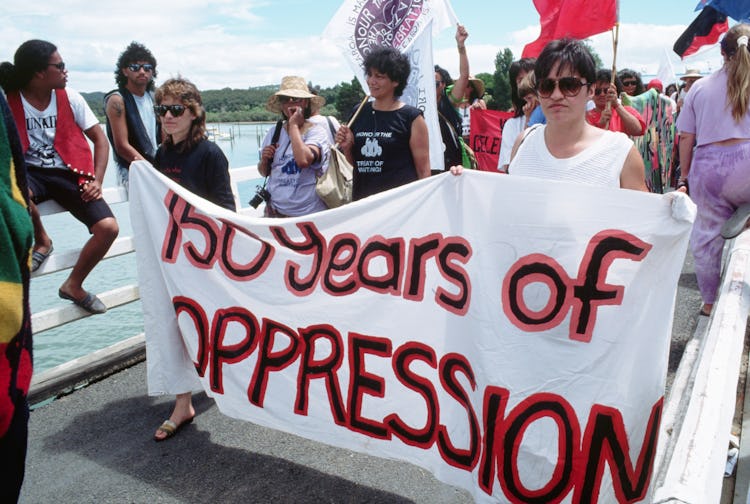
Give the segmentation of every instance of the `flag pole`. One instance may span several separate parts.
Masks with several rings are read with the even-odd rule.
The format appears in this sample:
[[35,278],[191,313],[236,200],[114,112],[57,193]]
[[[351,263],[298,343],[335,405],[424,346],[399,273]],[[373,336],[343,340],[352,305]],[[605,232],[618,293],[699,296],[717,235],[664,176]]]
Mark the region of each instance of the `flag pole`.
[[[614,84],[616,80],[617,70],[616,62],[617,54],[618,43],[619,37],[619,2],[616,0],[615,4],[616,6],[616,18],[618,21],[615,22],[614,26],[611,31],[612,35],[613,49],[613,59],[611,77],[611,84]],[[608,101],[605,108],[606,110],[610,110],[611,108],[610,102]],[[608,129],[609,125],[609,119],[606,123],[604,129]]]

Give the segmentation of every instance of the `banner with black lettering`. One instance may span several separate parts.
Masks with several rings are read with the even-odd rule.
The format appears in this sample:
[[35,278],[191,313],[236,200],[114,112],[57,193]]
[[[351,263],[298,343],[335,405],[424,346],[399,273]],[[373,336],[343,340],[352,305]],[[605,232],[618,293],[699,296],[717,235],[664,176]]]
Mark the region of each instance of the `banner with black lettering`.
[[468,171],[461,176],[441,174],[322,213],[296,218],[268,219],[232,213],[194,196],[141,161],[131,165],[131,212],[145,322],[150,381],[171,382],[184,371],[190,373],[227,415],[322,442],[422,466],[443,481],[470,490],[477,502],[633,502],[650,500],[653,463],[662,410],[675,292],[696,208],[684,194],[662,195]]
[[470,145],[476,156],[478,165],[480,170],[498,172],[498,162],[502,137],[502,132],[503,126],[507,120],[513,117],[513,113],[494,110],[472,109],[470,119],[471,123],[470,130]]

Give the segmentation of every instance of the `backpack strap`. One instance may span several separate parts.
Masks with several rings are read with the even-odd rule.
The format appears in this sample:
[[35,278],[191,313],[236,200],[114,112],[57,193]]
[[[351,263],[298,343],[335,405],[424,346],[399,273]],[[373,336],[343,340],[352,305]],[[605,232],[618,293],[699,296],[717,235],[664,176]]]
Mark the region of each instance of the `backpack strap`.
[[272,137],[271,144],[275,144],[278,143],[283,122],[283,120],[279,120],[276,124],[273,136]]

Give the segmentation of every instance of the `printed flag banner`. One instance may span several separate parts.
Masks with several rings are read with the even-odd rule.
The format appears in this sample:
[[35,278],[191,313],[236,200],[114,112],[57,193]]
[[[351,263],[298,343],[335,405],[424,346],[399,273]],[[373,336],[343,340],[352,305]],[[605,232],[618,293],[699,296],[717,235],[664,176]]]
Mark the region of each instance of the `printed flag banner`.
[[[200,199],[140,161],[131,164],[131,213],[146,334],[150,389],[180,359],[224,414],[321,442],[377,456],[411,462],[432,472],[440,480],[469,490],[477,502],[649,502],[663,401],[675,292],[696,208],[683,194],[660,195],[471,171],[430,177],[341,207],[301,218],[267,219],[236,214]],[[151,351],[158,346],[167,347],[163,355]]]
[[703,8],[699,15],[695,19],[680,36],[674,44],[673,49],[676,54],[683,58],[696,53],[701,47],[717,43],[721,34],[728,31],[728,21],[726,15],[716,10],[711,5]]
[[470,117],[471,123],[470,130],[471,134],[469,143],[476,156],[477,162],[480,170],[494,172],[498,172],[498,163],[502,134],[502,129],[505,121],[513,117],[513,113],[493,110],[473,109]]
[[634,96],[623,95],[623,103],[634,107],[639,112],[646,122],[647,128],[643,136],[632,137],[636,147],[639,151],[644,161],[645,166],[646,184],[652,192],[662,193],[675,184],[674,177],[674,166],[677,150],[674,103],[670,98],[652,89],[640,95]]
[[566,37],[571,37],[577,39],[583,39],[603,32],[612,29],[617,21],[617,9],[616,0],[600,0],[592,2],[591,0],[534,0],[534,4],[540,16],[541,33],[538,39],[524,47],[521,57],[537,57],[549,41]]
[[[368,90],[362,65],[365,56],[372,47],[380,45],[391,46],[406,54],[410,60],[412,71],[408,84],[401,98],[406,103],[422,110],[427,123],[430,138],[441,138],[437,112],[432,51],[432,32],[437,33],[456,23],[457,19],[448,0],[346,0],[333,17],[324,31],[324,36],[332,40],[341,50],[364,90]],[[430,142],[430,164],[432,169],[444,169],[442,142]]]

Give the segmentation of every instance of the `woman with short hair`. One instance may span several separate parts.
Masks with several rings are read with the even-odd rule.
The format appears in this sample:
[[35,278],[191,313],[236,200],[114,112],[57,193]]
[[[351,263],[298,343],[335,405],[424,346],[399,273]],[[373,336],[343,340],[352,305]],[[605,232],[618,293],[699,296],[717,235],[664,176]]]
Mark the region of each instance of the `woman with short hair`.
[[547,123],[530,129],[517,140],[508,172],[512,175],[523,175],[556,180],[565,180],[592,185],[615,187],[647,191],[644,175],[644,163],[630,138],[622,133],[599,129],[586,121],[587,102],[594,96],[593,86],[596,81],[596,69],[592,56],[582,42],[572,39],[554,40],[547,44],[537,59],[534,72],[537,94]]
[[365,105],[350,128],[344,125],[338,130],[336,139],[347,159],[354,166],[353,189],[353,199],[356,200],[430,176],[430,167],[427,126],[421,111],[399,100],[406,86],[411,70],[409,59],[394,48],[382,46],[373,48],[366,56],[363,63],[370,96],[374,99]]

